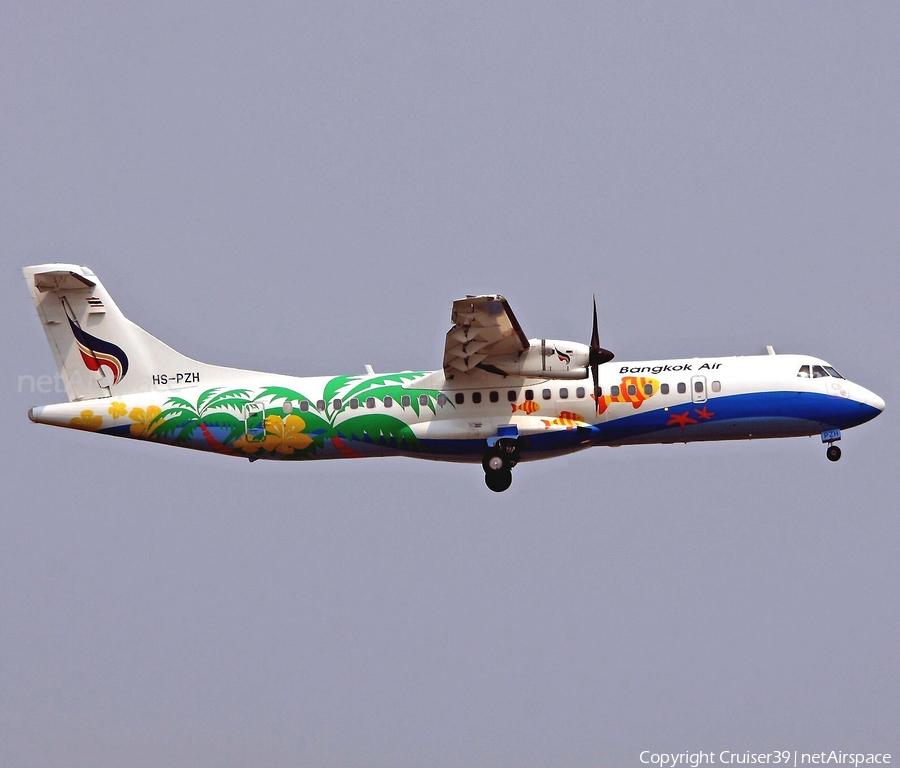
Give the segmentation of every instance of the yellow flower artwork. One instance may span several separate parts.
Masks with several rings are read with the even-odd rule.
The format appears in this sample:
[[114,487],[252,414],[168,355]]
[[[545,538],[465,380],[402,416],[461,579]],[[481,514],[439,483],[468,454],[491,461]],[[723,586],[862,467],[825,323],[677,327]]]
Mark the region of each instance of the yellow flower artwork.
[[131,434],[136,437],[151,437],[157,425],[152,423],[153,419],[161,413],[161,409],[156,406],[149,406],[146,411],[142,408],[133,408],[129,414],[129,418],[134,422],[130,427]]
[[254,441],[250,435],[244,434],[243,436],[234,441],[233,446],[235,449],[243,451],[247,453],[255,453],[260,450],[263,446],[262,442],[258,441]]
[[124,403],[120,402],[113,402],[109,408],[108,411],[113,418],[116,419],[123,416],[127,413],[127,409]]
[[287,455],[307,447],[312,443],[312,439],[307,435],[303,433],[306,425],[302,418],[292,413],[285,418],[275,415],[271,415],[266,418],[265,423],[266,430],[268,434],[262,444],[264,449],[268,451],[275,451]]
[[100,428],[102,424],[102,416],[99,415],[95,416],[92,410],[83,410],[79,417],[72,418],[69,426],[76,428],[88,430],[96,430]]

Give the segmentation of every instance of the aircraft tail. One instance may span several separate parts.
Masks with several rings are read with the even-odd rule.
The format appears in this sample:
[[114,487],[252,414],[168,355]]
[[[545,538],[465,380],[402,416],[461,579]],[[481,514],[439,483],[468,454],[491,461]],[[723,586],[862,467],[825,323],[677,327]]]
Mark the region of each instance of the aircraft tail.
[[93,272],[86,267],[67,264],[47,264],[23,268],[23,272],[68,395],[72,401],[199,385],[201,378],[207,380],[230,370],[197,362],[177,352],[126,318]]

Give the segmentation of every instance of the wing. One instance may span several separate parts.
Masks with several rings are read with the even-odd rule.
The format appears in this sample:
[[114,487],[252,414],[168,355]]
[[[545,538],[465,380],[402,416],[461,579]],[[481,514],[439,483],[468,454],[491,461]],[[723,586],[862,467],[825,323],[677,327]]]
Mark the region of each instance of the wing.
[[504,297],[499,295],[470,296],[454,301],[451,318],[453,325],[446,337],[443,365],[446,376],[451,377],[460,373],[467,373],[479,369],[502,374],[492,362],[498,358],[514,358],[529,348],[529,342]]

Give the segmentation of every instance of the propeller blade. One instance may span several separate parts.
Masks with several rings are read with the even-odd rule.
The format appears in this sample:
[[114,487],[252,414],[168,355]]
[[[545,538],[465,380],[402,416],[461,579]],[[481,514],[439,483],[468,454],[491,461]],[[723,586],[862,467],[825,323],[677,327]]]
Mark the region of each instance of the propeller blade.
[[593,383],[595,406],[597,412],[599,415],[600,407],[599,365],[614,359],[614,354],[608,350],[601,348],[599,341],[598,317],[597,312],[596,297],[594,294],[593,299],[593,321],[591,338],[589,350],[589,364],[591,371]]

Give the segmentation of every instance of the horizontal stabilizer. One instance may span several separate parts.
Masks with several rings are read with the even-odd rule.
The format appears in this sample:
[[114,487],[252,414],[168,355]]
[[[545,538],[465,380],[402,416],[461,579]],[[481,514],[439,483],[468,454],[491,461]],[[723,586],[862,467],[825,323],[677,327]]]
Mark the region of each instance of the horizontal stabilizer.
[[61,291],[86,290],[94,287],[97,283],[85,275],[67,270],[52,270],[34,274],[35,287],[42,293],[53,290]]

